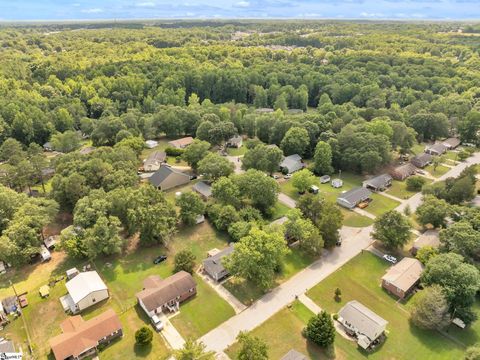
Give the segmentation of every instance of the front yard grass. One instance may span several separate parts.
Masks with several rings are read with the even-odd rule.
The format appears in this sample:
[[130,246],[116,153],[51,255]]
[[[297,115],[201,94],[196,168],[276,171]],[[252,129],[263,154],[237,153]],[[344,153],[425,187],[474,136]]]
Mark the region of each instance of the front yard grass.
[[277,201],[275,205],[272,207],[271,211],[271,215],[269,218],[270,221],[276,220],[286,215],[291,209],[291,208],[284,204],[279,201]]
[[438,165],[434,171],[434,169],[433,165],[426,166],[424,170],[428,171],[430,174],[436,178],[440,177],[446,173],[450,170],[450,168],[442,165]]
[[[388,321],[386,342],[375,352],[368,354],[355,349],[355,357],[367,359],[462,359],[464,351],[461,347],[438,332],[421,330],[410,323],[408,310],[411,300],[405,305],[397,303],[395,299],[386,293],[380,286],[381,278],[389,266],[386,262],[367,251],[364,251],[309,291],[307,295],[321,307],[332,313],[337,313],[348,301],[357,300]],[[342,292],[342,300],[337,303],[334,298],[334,291],[338,286]],[[356,343],[349,343],[348,345],[352,350],[357,348]]]
[[227,150],[227,154],[230,156],[240,156],[245,154],[247,150],[248,149],[244,146],[243,146],[239,148],[228,147]]
[[[407,190],[406,185],[406,181],[403,181],[393,180],[392,185],[387,191],[387,193],[400,199],[407,199],[411,197],[416,194],[416,192]],[[424,178],[426,181],[426,185],[432,183],[432,180]]]
[[388,211],[395,209],[396,207],[400,205],[400,202],[387,197],[377,193],[372,193],[371,198],[373,201],[369,203],[369,205],[364,210],[376,216],[380,216]]

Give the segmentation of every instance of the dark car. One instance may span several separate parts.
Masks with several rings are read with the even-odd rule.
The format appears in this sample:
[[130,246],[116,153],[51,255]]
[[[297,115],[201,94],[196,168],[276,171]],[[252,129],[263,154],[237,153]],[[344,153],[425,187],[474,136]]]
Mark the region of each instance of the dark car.
[[167,256],[165,255],[162,255],[158,256],[158,257],[154,259],[153,263],[155,264],[159,264],[167,259]]

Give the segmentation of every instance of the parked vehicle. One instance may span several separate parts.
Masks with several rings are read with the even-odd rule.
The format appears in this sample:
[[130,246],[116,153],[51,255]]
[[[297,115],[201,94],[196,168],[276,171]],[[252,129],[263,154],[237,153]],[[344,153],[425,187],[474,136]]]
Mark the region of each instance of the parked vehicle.
[[163,323],[157,315],[153,315],[151,318],[151,321],[153,325],[157,332],[159,332],[164,328],[164,324]]
[[279,175],[275,174],[272,174],[271,177],[276,180],[279,179]]
[[289,173],[285,175],[284,174],[284,179],[290,179],[292,176],[293,175]]
[[329,175],[323,175],[325,176],[321,176],[320,179],[321,184],[324,184],[330,182],[331,178]]
[[154,259],[153,263],[155,264],[159,264],[167,259],[167,256],[165,255],[162,255],[158,256],[158,257]]
[[393,264],[396,264],[397,263],[397,259],[394,257],[390,255],[386,254],[383,256],[383,260],[384,259],[389,262]]

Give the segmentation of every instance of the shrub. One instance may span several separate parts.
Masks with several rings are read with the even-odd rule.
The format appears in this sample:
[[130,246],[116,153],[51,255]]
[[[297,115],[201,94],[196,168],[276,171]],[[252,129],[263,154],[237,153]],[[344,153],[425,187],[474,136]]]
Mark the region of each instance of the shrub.
[[135,334],[135,339],[137,344],[143,346],[147,345],[151,343],[153,338],[153,333],[148,327],[144,326],[137,330]]
[[406,189],[410,191],[420,191],[424,185],[425,185],[426,181],[425,179],[419,176],[413,176],[406,179]]
[[178,157],[182,156],[184,151],[183,149],[180,149],[172,147],[167,147],[165,150],[165,152],[167,156]]
[[190,250],[186,249],[182,250],[175,255],[174,262],[175,263],[174,268],[174,272],[176,273],[181,271],[185,271],[191,274],[193,273],[193,270],[195,266],[195,261],[196,257],[195,256]]
[[335,330],[333,322],[331,316],[325,311],[323,311],[318,314],[312,317],[309,321],[306,328],[304,330],[304,336],[311,341],[319,346],[326,348],[330,347],[334,343],[335,335]]

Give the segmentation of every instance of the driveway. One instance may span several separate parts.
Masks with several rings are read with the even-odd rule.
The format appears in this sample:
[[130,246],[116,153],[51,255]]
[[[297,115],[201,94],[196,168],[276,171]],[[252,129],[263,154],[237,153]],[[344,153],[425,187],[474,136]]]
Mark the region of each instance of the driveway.
[[296,206],[296,201],[290,197],[285,194],[280,192],[278,195],[278,200],[287,206],[291,208],[295,208]]
[[340,233],[342,240],[342,246],[327,252],[318,260],[303,270],[281,285],[265,295],[251,306],[239,314],[231,318],[199,339],[206,345],[207,349],[218,352],[222,351],[235,342],[236,337],[240,331],[248,331],[253,329],[258,326],[294,300],[296,296],[300,296],[358,254],[371,243],[370,233],[372,230],[372,226],[364,228],[356,228],[342,227]]
[[244,173],[244,170],[241,168],[242,164],[241,157],[242,159],[243,155],[241,156],[226,156],[227,159],[234,164],[234,171],[237,175],[238,174]]

